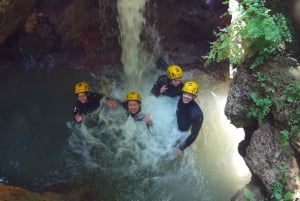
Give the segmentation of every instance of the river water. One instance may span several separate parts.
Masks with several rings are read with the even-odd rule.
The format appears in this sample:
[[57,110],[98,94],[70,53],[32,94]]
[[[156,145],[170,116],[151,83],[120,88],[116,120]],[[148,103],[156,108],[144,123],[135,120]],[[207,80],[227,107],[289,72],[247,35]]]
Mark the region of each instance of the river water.
[[[182,155],[178,156],[174,152],[176,143],[186,137],[188,133],[182,133],[177,130],[175,114],[175,110],[178,98],[154,97],[149,93],[153,83],[143,83],[142,106],[143,111],[149,113],[153,121],[153,127],[147,128],[143,123],[134,121],[125,117],[122,108],[108,110],[105,104],[92,115],[87,117],[81,126],[72,123],[72,111],[75,98],[73,92],[73,86],[79,80],[87,80],[91,85],[93,90],[100,92],[106,91],[123,100],[126,93],[118,76],[102,76],[104,72],[78,72],[66,69],[48,71],[33,69],[24,71],[11,70],[0,74],[0,83],[5,92],[0,95],[1,118],[0,116],[1,140],[0,157],[1,165],[0,178],[8,183],[20,185],[35,189],[61,182],[82,181],[96,183],[102,196],[107,200],[150,200],[163,201],[170,200],[175,201],[180,200],[203,201],[229,200],[233,194],[249,181],[251,175],[237,151],[238,142],[243,138],[243,132],[231,125],[224,115],[224,109],[228,87],[228,82],[217,82],[208,76],[196,71],[186,71],[185,78],[196,80],[201,84],[201,91],[197,101],[203,110],[204,116],[203,126],[197,139]],[[163,72],[157,71],[151,79],[154,83],[157,76]]]
[[[153,59],[156,55],[147,55],[139,38],[144,20],[142,14],[145,4],[144,0],[125,1],[119,0],[118,5],[121,35],[120,40],[123,49],[122,58],[123,68],[110,66],[88,72],[69,69],[61,67],[50,69],[30,68],[26,70],[14,69],[0,73],[0,83],[3,91],[0,95],[0,138],[1,142],[0,153],[0,180],[12,184],[17,184],[36,190],[59,183],[81,182],[94,184],[102,200],[143,201],[227,201],[250,180],[250,173],[237,151],[238,144],[244,137],[243,131],[233,127],[223,113],[230,81],[220,82],[197,70],[185,71],[184,80],[196,80],[202,88],[196,101],[202,108],[204,115],[203,125],[196,141],[181,155],[177,155],[175,151],[176,145],[186,137],[188,133],[178,131],[175,112],[178,98],[155,97],[149,93],[157,77],[165,72],[156,69]],[[85,80],[90,83],[92,91],[103,93],[123,100],[129,90],[138,90],[142,96],[142,111],[150,114],[154,124],[148,129],[143,122],[136,122],[126,116],[121,106],[112,110],[107,107],[104,100],[101,101],[101,107],[92,114],[85,117],[84,122],[79,125],[74,123],[72,113],[75,100],[73,89],[74,83]]]

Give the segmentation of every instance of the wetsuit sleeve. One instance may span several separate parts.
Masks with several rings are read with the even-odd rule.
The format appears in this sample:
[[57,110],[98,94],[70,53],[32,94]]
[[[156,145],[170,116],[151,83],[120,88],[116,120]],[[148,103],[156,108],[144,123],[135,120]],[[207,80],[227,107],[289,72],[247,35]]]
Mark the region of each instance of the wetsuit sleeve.
[[168,84],[168,90],[163,94],[170,97],[175,97],[179,96],[179,98],[182,94],[183,83],[182,82],[179,86],[175,87],[172,85]]
[[135,121],[143,121],[145,119],[146,115],[146,114],[140,112],[140,113],[137,114],[133,117]]
[[74,120],[76,123],[80,123],[81,122],[77,122],[75,118],[76,115],[79,114],[81,115],[83,112],[81,108],[76,104],[74,107],[73,112],[73,116]]
[[157,80],[153,87],[152,86],[151,93],[154,94],[157,98],[160,94],[161,96],[160,91],[160,90],[162,86],[167,84],[168,83],[167,76],[165,75],[161,75]]
[[92,96],[95,102],[100,102],[100,100],[105,96],[103,94],[93,93],[91,93],[90,96]]
[[191,133],[188,137],[179,147],[180,150],[183,151],[195,141],[198,135],[202,125],[203,119],[203,115],[201,115],[199,119],[199,117],[193,120],[192,122],[191,129]]
[[80,108],[78,104],[75,104],[73,111],[73,113],[74,117],[77,113],[82,113],[82,109]]
[[128,111],[128,106],[127,101],[122,102],[120,103],[125,110]]

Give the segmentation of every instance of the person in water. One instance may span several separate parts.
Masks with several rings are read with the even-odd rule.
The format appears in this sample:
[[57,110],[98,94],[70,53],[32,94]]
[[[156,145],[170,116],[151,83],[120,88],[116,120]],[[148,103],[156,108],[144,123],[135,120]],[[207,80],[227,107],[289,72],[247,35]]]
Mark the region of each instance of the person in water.
[[183,153],[183,151],[195,141],[198,135],[202,125],[203,119],[203,114],[201,109],[197,103],[196,104],[195,99],[198,95],[199,91],[199,87],[198,83],[191,81],[187,81],[184,85],[182,89],[183,94],[182,95],[178,102],[176,113],[177,119],[178,129],[181,131],[188,131],[191,126],[191,132],[189,136],[187,137],[183,143],[181,143],[177,149],[178,153]]
[[152,121],[148,113],[147,115],[142,112],[141,111],[141,96],[138,92],[134,91],[132,91],[127,94],[126,100],[127,101],[123,102],[123,106],[126,110],[129,117],[129,115],[136,121],[145,121],[146,125],[148,126],[152,125]]
[[184,73],[181,67],[177,65],[172,65],[167,68],[167,73],[168,74],[159,76],[156,82],[152,88],[151,91],[152,95],[153,94],[157,97],[161,95],[163,95],[171,97],[181,96],[182,92],[181,90],[183,86],[182,79]]
[[75,86],[74,90],[77,97],[77,100],[75,104],[74,111],[74,118],[77,123],[81,123],[83,119],[83,115],[85,115],[92,112],[98,108],[100,104],[100,101],[103,96],[102,94],[94,93],[90,92],[90,88],[87,82],[83,81],[84,82],[78,82]]

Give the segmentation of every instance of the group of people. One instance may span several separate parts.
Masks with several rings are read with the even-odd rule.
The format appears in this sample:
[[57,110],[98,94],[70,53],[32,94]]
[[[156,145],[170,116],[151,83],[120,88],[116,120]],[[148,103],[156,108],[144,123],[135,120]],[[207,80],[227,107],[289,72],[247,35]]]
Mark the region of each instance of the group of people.
[[[178,128],[181,131],[186,131],[191,130],[191,132],[184,142],[180,144],[177,148],[178,153],[183,153],[183,151],[195,141],[201,128],[203,120],[203,114],[201,109],[195,100],[199,93],[199,86],[197,82],[191,81],[184,82],[182,80],[184,73],[181,67],[177,65],[172,65],[167,68],[167,74],[159,76],[159,77],[150,92],[157,97],[162,95],[172,97],[180,97],[177,106],[176,112]],[[81,123],[84,115],[92,112],[99,107],[100,101],[105,95],[90,92],[89,86],[87,82],[80,82],[75,85],[75,94],[77,97],[77,101],[74,108],[74,118],[77,123]],[[141,110],[141,96],[139,92],[131,91],[126,95],[126,100],[122,102],[112,98],[107,97],[106,100],[107,104],[110,108],[114,108],[117,104],[121,104],[126,111],[128,116],[130,115],[135,121],[145,121],[147,126],[152,126],[152,120],[148,114],[144,114]]]

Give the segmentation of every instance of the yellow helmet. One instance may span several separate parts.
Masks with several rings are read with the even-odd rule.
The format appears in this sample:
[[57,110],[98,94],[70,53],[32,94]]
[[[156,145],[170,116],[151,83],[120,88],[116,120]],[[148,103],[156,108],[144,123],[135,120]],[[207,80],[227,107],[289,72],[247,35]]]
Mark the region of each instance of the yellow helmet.
[[83,81],[84,82],[80,82],[76,84],[74,89],[75,93],[76,94],[84,92],[89,92],[89,86],[87,82]]
[[132,91],[128,93],[127,96],[126,101],[132,101],[130,100],[137,101],[141,102],[141,97],[139,93],[135,91]]
[[167,70],[167,77],[172,80],[175,79],[180,78],[182,77],[184,73],[181,67],[177,65],[172,65],[168,67]]
[[199,91],[199,87],[198,83],[191,81],[187,82],[186,82],[183,87],[182,90],[184,92],[192,94],[196,96],[198,95]]

